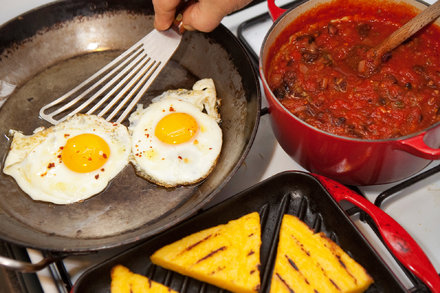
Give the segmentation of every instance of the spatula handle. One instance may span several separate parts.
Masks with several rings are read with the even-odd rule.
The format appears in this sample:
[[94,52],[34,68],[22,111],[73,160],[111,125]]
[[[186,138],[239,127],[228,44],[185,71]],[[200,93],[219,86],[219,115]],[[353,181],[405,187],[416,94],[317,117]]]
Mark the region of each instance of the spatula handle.
[[173,23],[171,28],[173,29],[180,34],[183,34],[185,31],[185,29],[183,25],[183,14],[186,8],[188,8],[188,7],[196,2],[195,0],[182,0],[179,5],[176,9],[176,16]]
[[403,265],[412,272],[425,284],[429,287],[432,292],[440,292],[440,277],[431,262],[421,248],[405,229],[386,213],[366,199],[343,185],[324,176],[313,174],[321,183],[335,200],[338,202],[345,200],[355,205],[368,214],[375,223],[383,239],[387,246],[400,262]]

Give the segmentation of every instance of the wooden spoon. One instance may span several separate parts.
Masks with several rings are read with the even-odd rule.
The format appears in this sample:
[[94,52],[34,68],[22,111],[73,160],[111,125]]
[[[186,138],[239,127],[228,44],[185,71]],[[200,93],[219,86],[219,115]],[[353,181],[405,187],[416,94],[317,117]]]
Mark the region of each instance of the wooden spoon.
[[[359,64],[358,62],[357,70],[360,76],[365,77],[370,76],[376,72],[387,55],[391,51],[428,24],[440,16],[440,1],[438,1],[428,7],[408,22],[395,31],[389,36],[379,45],[368,50],[362,57],[358,56]],[[355,54],[359,53],[359,49],[356,53]]]

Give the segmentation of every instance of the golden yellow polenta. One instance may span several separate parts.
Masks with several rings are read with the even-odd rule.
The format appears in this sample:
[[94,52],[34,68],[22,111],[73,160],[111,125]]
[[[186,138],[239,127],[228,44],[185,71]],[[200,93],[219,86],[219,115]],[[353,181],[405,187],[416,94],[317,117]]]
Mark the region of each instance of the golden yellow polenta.
[[260,288],[260,259],[261,231],[259,214],[254,212],[227,223],[203,230],[188,236],[164,247],[155,252],[151,257],[152,262],[167,269],[172,270],[184,275],[206,282],[233,292],[244,293],[249,293],[258,292]]
[[120,265],[116,265],[116,266],[112,268],[111,275],[111,293],[173,293],[177,293],[177,292],[166,286],[151,280],[146,277],[132,272],[124,266]]
[[343,251],[338,245],[328,238],[322,233],[314,233],[306,224],[296,217],[291,215],[284,215],[281,226],[276,259],[272,276],[270,293],[295,292],[309,292],[313,293],[322,292],[364,292],[373,282],[373,280],[368,274],[365,269]]

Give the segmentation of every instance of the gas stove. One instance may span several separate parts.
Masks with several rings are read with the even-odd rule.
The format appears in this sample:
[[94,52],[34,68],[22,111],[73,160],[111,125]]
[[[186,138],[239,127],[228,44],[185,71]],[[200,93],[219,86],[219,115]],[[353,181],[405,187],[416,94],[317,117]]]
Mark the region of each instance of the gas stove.
[[[355,187],[358,192],[377,205],[392,217],[408,231],[425,252],[438,272],[440,271],[440,229],[438,225],[440,221],[440,189],[440,162],[433,162],[424,170],[409,180],[390,184],[373,186]],[[268,115],[262,114],[259,128],[253,145],[243,164],[230,181],[214,198],[207,208],[280,172],[288,170],[306,171],[289,157],[278,144],[272,132]],[[19,290],[26,292],[68,292],[72,285],[85,270],[111,256],[116,255],[128,247],[102,251],[92,254],[69,256],[62,261],[57,262],[40,271],[35,275],[24,274],[18,277],[20,285],[10,292]],[[255,1],[252,5],[228,16],[221,23],[231,30],[243,42],[253,57],[257,67],[259,51],[265,35],[272,23],[267,11],[266,3],[261,1]],[[399,265],[383,244],[374,227],[357,208],[348,205],[344,207],[352,220],[405,286],[411,291],[426,291],[425,287],[416,279]],[[50,0],[17,0],[12,2],[4,0],[0,0],[1,9],[0,14],[0,24],[28,10],[50,2]],[[41,252],[31,249],[25,249],[32,263],[36,263],[42,258]],[[21,254],[22,250],[7,246],[6,253],[11,250],[14,255]],[[278,1],[277,5],[289,5],[293,1]],[[263,110],[267,105],[263,96],[262,104]],[[14,274],[11,278],[18,278]],[[435,2],[431,0],[427,3]]]

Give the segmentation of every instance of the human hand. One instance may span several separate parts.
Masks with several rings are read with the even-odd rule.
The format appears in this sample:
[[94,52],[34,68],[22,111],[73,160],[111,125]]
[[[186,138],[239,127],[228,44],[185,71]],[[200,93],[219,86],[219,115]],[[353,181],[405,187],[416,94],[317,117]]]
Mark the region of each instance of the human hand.
[[[186,30],[198,30],[204,32],[208,32],[214,30],[220,23],[223,18],[230,13],[242,8],[253,0],[200,0],[188,6],[183,13],[183,19],[182,24]],[[169,28],[173,22],[176,12],[176,8],[182,0],[153,0],[153,2],[155,13],[155,28],[158,30],[165,30]]]

